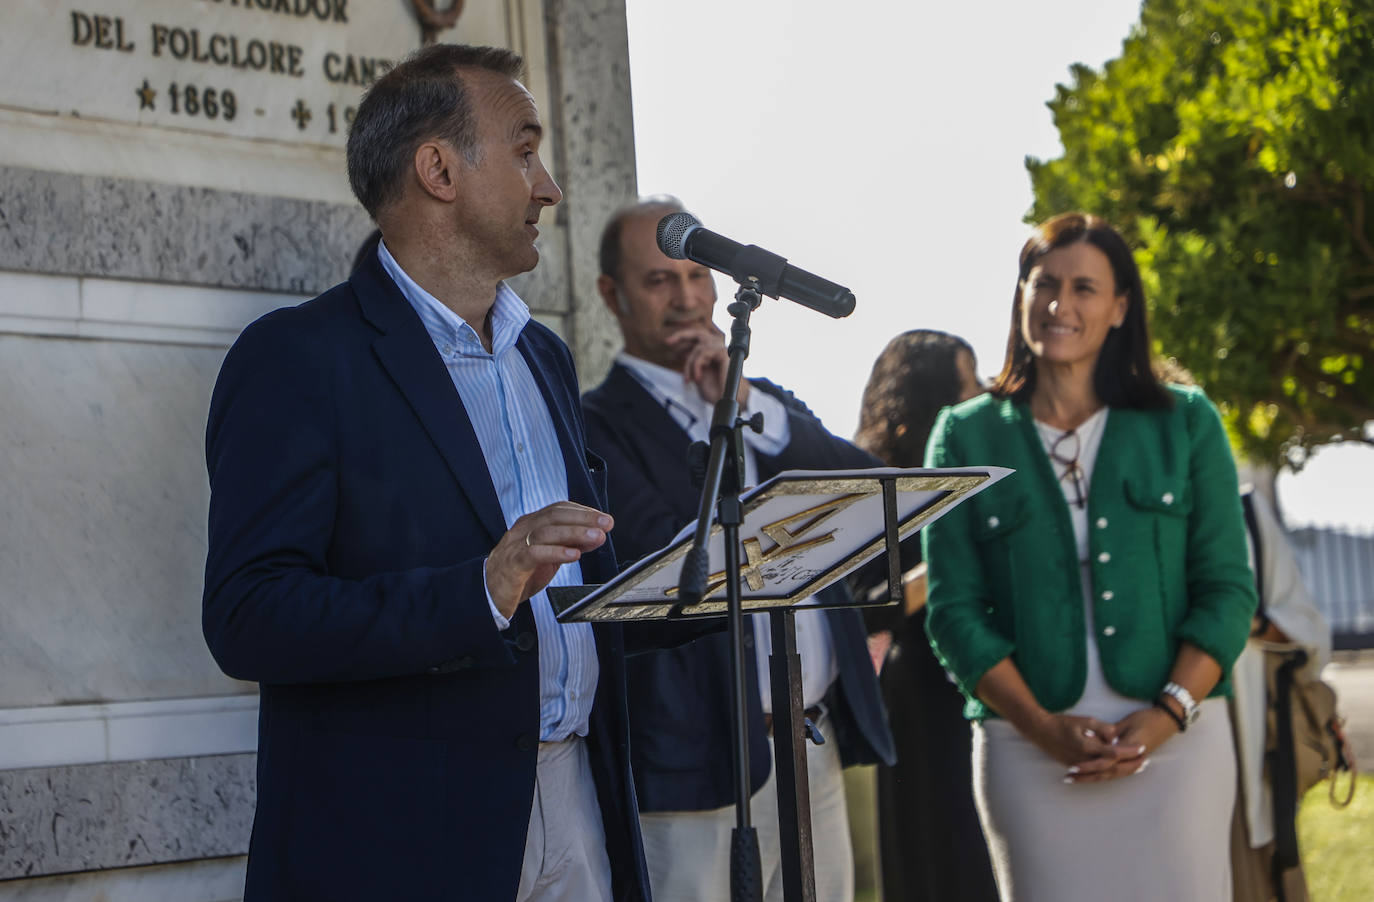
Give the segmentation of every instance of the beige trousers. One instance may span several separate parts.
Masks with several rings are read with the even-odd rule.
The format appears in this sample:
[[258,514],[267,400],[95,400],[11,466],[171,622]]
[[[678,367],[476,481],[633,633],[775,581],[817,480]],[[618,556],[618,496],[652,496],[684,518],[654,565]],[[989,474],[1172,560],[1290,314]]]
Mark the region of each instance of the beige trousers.
[[612,890],[609,861],[606,853],[604,829],[585,742],[581,737],[574,737],[561,742],[541,743],[538,750],[536,782],[520,882],[515,902],[611,902]]
[[[641,813],[641,823],[654,902],[721,902],[729,899],[730,839],[735,823],[734,805],[707,811]],[[822,747],[806,742],[811,811],[817,902],[852,902],[854,895],[854,866],[838,747],[827,717],[823,715],[818,726],[828,740]],[[783,889],[775,773],[751,798],[751,822],[758,831],[765,902],[783,902]]]

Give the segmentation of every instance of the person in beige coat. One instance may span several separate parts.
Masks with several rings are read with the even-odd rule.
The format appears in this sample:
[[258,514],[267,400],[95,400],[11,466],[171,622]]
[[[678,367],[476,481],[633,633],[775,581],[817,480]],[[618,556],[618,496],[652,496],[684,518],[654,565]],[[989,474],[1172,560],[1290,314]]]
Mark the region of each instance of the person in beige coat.
[[[1256,615],[1253,634],[1233,667],[1231,713],[1235,735],[1239,786],[1233,830],[1233,886],[1235,902],[1267,902],[1274,897],[1270,867],[1275,839],[1275,819],[1272,787],[1265,772],[1267,698],[1264,649],[1274,643],[1297,644],[1307,653],[1308,660],[1297,676],[1299,682],[1316,679],[1331,657],[1331,630],[1301,579],[1296,559],[1274,510],[1261,494],[1250,490],[1247,501],[1254,514],[1251,555],[1252,567],[1258,562],[1258,583],[1262,588],[1260,614]],[[1256,556],[1253,546],[1256,533],[1261,552]]]

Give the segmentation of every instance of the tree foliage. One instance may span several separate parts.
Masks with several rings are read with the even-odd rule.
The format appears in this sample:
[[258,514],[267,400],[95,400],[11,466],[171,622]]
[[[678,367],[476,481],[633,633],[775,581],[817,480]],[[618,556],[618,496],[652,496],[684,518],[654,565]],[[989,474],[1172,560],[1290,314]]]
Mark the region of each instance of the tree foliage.
[[1050,162],[1027,158],[1036,201],[1029,217],[1037,221],[1064,210],[1083,209],[1103,215],[1132,240],[1144,274],[1156,351],[1186,366],[1220,406],[1238,450],[1254,460],[1300,467],[1312,446],[1337,439],[1374,441],[1364,425],[1374,419],[1374,243],[1370,220],[1374,188],[1374,0],[1146,0],[1119,57],[1098,70],[1077,64],[1049,104],[1066,152]]

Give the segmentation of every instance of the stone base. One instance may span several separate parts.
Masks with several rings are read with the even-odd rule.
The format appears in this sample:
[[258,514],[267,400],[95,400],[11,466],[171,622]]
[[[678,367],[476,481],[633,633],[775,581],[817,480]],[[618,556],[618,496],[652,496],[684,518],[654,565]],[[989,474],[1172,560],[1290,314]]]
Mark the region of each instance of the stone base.
[[[246,855],[255,804],[255,754],[233,755],[0,771],[0,880]],[[0,896],[10,897],[8,884],[0,884]]]
[[0,882],[0,897],[9,902],[152,902],[242,902],[247,857],[239,857],[32,879]]
[[0,270],[127,279],[314,295],[345,277],[356,249],[373,227],[365,212],[355,206],[84,175],[76,175],[0,166]]

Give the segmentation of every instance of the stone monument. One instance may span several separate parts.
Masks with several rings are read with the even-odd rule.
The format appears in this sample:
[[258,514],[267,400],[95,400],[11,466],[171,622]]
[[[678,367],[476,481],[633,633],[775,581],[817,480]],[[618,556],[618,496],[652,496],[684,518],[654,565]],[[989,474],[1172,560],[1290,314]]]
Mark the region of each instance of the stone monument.
[[529,85],[545,118],[547,162],[566,195],[542,237],[540,266],[514,284],[538,317],[570,341],[586,386],[598,382],[614,349],[612,328],[595,293],[597,231],[609,212],[636,194],[623,0],[95,0],[7,0],[0,14],[0,640],[0,897],[27,900],[94,898],[215,902],[239,897],[254,795],[257,688],[221,675],[201,638],[199,611],[208,493],[202,445],[209,394],[224,353],[245,324],[269,310],[306,299],[345,277],[356,248],[373,227],[348,190],[342,151],[353,109],[367,84],[428,38],[512,47],[529,60]]

